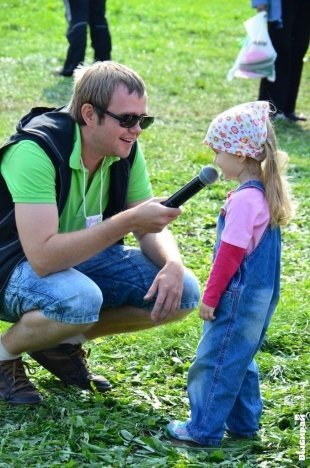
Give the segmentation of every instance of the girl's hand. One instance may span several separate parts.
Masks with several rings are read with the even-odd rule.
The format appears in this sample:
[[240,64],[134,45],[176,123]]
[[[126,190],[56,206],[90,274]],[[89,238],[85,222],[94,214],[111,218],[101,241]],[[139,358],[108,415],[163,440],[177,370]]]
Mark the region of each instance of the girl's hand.
[[199,313],[200,317],[204,320],[211,321],[216,319],[215,315],[214,317],[214,312],[215,308],[209,306],[202,303],[200,306],[200,310]]

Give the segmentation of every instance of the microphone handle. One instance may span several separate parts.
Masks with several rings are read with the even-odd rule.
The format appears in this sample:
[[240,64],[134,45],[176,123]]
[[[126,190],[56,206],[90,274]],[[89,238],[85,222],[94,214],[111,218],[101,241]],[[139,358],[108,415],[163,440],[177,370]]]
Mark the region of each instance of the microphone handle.
[[161,204],[167,207],[176,208],[180,206],[190,198],[201,190],[205,186],[200,179],[199,176],[197,176],[194,178],[179,190],[171,196],[165,201],[161,202]]

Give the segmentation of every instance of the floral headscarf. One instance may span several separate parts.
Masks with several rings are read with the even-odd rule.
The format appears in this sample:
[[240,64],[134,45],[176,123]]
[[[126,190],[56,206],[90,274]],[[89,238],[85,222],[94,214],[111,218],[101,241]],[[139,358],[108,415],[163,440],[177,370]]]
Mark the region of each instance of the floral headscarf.
[[263,146],[267,138],[267,127],[266,123],[268,119],[270,109],[268,101],[256,101],[239,105],[231,108],[217,116],[211,123],[204,141],[210,147],[217,150],[253,158],[259,161],[262,159]]

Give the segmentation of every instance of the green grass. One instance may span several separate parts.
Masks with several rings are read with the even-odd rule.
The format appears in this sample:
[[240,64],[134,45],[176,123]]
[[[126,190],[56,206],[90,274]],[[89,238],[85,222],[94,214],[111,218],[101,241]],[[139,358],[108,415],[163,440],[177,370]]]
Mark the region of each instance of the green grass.
[[[294,421],[294,415],[306,413],[308,404],[309,346],[308,334],[309,284],[307,269],[309,258],[309,175],[310,121],[300,125],[281,123],[276,128],[280,145],[290,156],[289,175],[293,194],[298,206],[295,219],[283,232],[283,259],[281,300],[268,332],[267,339],[257,357],[260,366],[265,407],[262,419],[261,439],[249,444],[226,440],[221,450],[209,450],[172,445],[165,433],[165,425],[172,418],[186,418],[189,410],[185,386],[188,367],[194,358],[202,324],[196,312],[180,323],[140,333],[110,337],[88,345],[92,351],[90,361],[92,369],[107,376],[114,384],[114,391],[106,397],[63,387],[59,382],[29,360],[36,372],[31,378],[45,398],[40,408],[16,408],[0,403],[0,467],[130,467],[205,467],[218,466],[241,467],[272,467],[299,466],[299,423]],[[211,152],[201,143],[211,118],[226,108],[244,101],[256,100],[259,81],[236,79],[228,83],[225,78],[239,50],[244,34],[242,22],[254,13],[249,2],[227,0],[223,9],[223,2],[197,0],[190,2],[183,0],[129,1],[107,1],[108,15],[113,41],[113,58],[134,68],[144,77],[148,87],[150,113],[157,116],[156,124],[141,136],[141,143],[147,158],[155,193],[159,196],[170,194],[212,160]],[[61,106],[69,100],[72,80],[53,77],[52,71],[61,65],[66,49],[64,8],[61,0],[35,1],[2,0],[1,4],[0,45],[0,141],[13,132],[17,119],[35,105]],[[200,193],[184,206],[183,215],[172,227],[187,266],[191,267],[203,285],[209,271],[217,214],[229,185],[225,183],[218,183]],[[308,60],[305,64],[300,90],[297,110],[310,114],[310,72]],[[92,57],[90,47],[87,53],[87,62],[91,63]],[[0,329],[5,329],[8,324],[0,323]]]

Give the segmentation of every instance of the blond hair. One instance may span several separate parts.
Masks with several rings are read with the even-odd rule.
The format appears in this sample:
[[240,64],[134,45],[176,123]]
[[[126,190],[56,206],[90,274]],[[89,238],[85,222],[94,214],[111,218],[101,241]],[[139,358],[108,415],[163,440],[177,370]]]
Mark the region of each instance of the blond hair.
[[106,61],[102,62],[97,62],[89,66],[78,67],[74,73],[74,87],[72,96],[68,105],[68,109],[73,119],[81,125],[85,125],[81,112],[82,104],[89,103],[102,109],[107,110],[116,89],[119,85],[124,85],[128,90],[129,94],[136,92],[141,99],[146,93],[145,85],[142,79],[138,74],[128,67],[112,61]]
[[281,225],[286,225],[288,221],[293,214],[293,207],[287,182],[283,174],[284,167],[286,166],[288,159],[288,155],[284,152],[278,149],[276,137],[271,122],[267,119],[267,138],[263,148],[263,162],[261,163],[262,179],[265,189],[265,194],[269,208],[270,214],[270,221],[272,226]]

